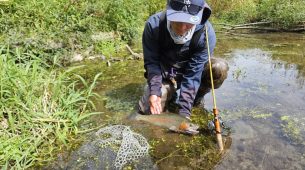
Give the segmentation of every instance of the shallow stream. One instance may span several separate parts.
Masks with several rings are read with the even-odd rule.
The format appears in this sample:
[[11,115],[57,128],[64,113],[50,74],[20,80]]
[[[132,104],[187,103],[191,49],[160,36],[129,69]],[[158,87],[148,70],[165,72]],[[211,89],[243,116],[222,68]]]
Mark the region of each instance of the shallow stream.
[[[230,73],[228,78],[220,89],[216,90],[217,102],[218,108],[222,110],[223,119],[228,122],[233,129],[232,138],[232,144],[226,155],[216,167],[218,169],[305,169],[305,89],[304,85],[305,75],[305,38],[304,34],[294,34],[279,33],[275,34],[263,34],[232,36],[220,35],[216,51],[216,56],[224,56],[229,63],[230,67]],[[212,108],[212,99],[210,95],[205,98],[206,104],[206,108]]]
[[[220,88],[216,90],[216,96],[217,106],[220,111],[222,118],[231,128],[230,138],[232,142],[220,160],[220,155],[216,154],[214,136],[203,131],[200,135],[205,137],[200,140],[195,137],[180,135],[166,132],[166,129],[139,121],[127,120],[128,116],[134,112],[135,106],[141,96],[145,83],[143,66],[143,61],[123,61],[114,63],[108,68],[105,62],[96,61],[88,64],[81,75],[91,75],[101,71],[103,73],[98,85],[97,92],[104,97],[96,102],[97,110],[106,113],[100,116],[94,116],[84,127],[88,126],[106,124],[128,124],[137,132],[146,137],[153,148],[150,152],[159,169],[239,169],[264,169],[268,170],[289,169],[305,169],[305,89],[304,85],[305,79],[305,35],[288,33],[269,33],[267,34],[242,34],[238,35],[218,34],[218,40],[214,56],[226,59],[230,67],[228,78]],[[205,95],[205,109],[210,111],[213,106],[211,94]],[[192,154],[192,150],[187,145],[194,146]]]

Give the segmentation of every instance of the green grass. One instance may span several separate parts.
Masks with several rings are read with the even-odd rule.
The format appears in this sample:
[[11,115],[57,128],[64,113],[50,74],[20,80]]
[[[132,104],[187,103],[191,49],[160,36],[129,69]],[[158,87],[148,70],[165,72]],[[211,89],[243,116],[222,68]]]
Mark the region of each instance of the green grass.
[[[65,63],[71,59],[74,55],[79,54],[86,58],[92,56],[102,54],[107,57],[116,56],[123,50],[126,43],[133,44],[141,42],[141,36],[145,21],[148,17],[156,12],[164,9],[166,2],[162,0],[90,0],[59,0],[55,1],[49,0],[8,0],[4,1],[0,1],[0,45],[10,45],[11,48],[19,48],[26,52],[31,52],[36,55],[51,61],[54,56],[58,56],[58,60]],[[262,0],[243,0],[221,1],[208,1],[214,11],[212,17],[217,19],[219,22],[242,23],[264,21],[271,21],[274,27],[284,28],[293,27],[305,19],[305,1],[301,0],[290,1]],[[112,36],[102,37],[110,32]]]
[[271,26],[275,28],[293,28],[299,25],[304,22],[305,14],[305,0],[244,0],[240,0],[222,1],[218,0],[214,1],[209,0],[208,2],[211,6],[213,10],[213,16],[219,21],[232,23],[239,24],[255,22],[264,21],[272,22]]
[[82,79],[85,88],[77,90],[76,85],[81,83],[69,78],[68,75],[74,68],[69,69],[65,71],[57,71],[52,65],[48,65],[42,60],[34,55],[17,51],[11,51],[7,48],[2,47],[0,50],[0,101],[1,105],[0,118],[0,167],[11,169],[22,169],[30,167],[38,162],[42,163],[52,160],[53,156],[55,150],[60,150],[63,146],[67,147],[74,140],[68,140],[78,132],[78,126],[81,120],[93,114],[99,114],[88,112],[94,105],[90,99],[96,95],[92,90],[99,73],[95,78],[92,84],[88,84]]
[[[0,44],[8,44],[13,48],[20,48],[24,51],[33,53],[47,59],[52,60],[53,56],[59,56],[59,60],[63,62],[68,61],[74,54],[80,54],[86,57],[103,54],[109,57],[117,54],[121,47],[124,47],[126,43],[133,44],[141,39],[142,30],[144,26],[144,22],[150,14],[165,6],[165,4],[159,0],[115,0],[117,1],[109,0],[59,0],[55,1],[49,0],[8,0],[4,2],[0,2]],[[111,33],[114,35],[109,38],[101,36],[105,33]]]

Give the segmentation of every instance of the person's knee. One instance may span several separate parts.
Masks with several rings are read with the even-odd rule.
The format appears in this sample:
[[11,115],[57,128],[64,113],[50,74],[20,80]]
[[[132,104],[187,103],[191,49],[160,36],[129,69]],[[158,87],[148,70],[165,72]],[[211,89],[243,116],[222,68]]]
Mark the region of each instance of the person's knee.
[[142,90],[144,91],[143,95],[140,99],[138,103],[138,113],[146,115],[152,114],[150,112],[150,108],[148,100],[149,98],[150,93],[149,90],[148,85],[145,85],[144,89]]
[[214,81],[214,87],[215,89],[220,87],[226,78],[227,78],[229,67],[227,63],[224,59],[223,59],[216,58],[212,59],[212,70]]
[[228,72],[229,68],[228,64],[224,59],[218,58],[214,58],[211,60],[212,64],[212,70],[214,81],[214,88],[216,89],[220,87],[224,81],[228,76]]
[[138,103],[138,113],[145,115],[147,115],[151,114],[150,109],[149,102],[148,104],[148,99],[145,95],[143,96],[142,96]]
[[226,79],[227,77],[227,73],[229,69],[227,62],[223,59],[213,58],[212,60],[211,58],[212,65],[212,69],[213,77],[215,80],[218,79]]
[[[214,86],[215,89],[220,87],[226,78],[227,78],[229,67],[227,63],[224,59],[216,58],[212,58],[211,60],[212,66],[212,70]],[[205,82],[206,86],[210,88],[211,88],[210,77],[210,70],[209,63],[206,63],[204,70],[204,73],[202,77],[202,82]]]

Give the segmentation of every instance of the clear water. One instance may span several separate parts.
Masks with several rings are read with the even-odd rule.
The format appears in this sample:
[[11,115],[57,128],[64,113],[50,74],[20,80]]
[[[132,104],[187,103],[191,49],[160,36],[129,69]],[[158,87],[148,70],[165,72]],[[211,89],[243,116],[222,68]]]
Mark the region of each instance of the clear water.
[[[136,130],[153,142],[154,138],[162,139],[161,144],[157,148],[154,156],[155,160],[163,160],[157,165],[161,169],[190,169],[189,164],[196,163],[195,169],[252,169],[266,170],[291,169],[305,169],[305,89],[304,85],[305,79],[305,34],[278,33],[274,34],[267,34],[244,34],[236,35],[218,34],[218,41],[215,51],[215,57],[223,58],[228,61],[230,68],[227,80],[216,92],[217,107],[220,111],[222,118],[232,129],[231,137],[232,143],[219,163],[214,168],[213,156],[209,154],[195,162],[191,162],[180,155],[168,157],[170,153],[176,152],[176,145],[183,142],[192,140],[192,137],[167,133],[164,129],[134,121],[129,124]],[[83,75],[93,75],[97,72],[103,72],[96,91],[104,97],[96,102],[97,111],[103,111],[103,115],[92,117],[90,121],[84,123],[84,127],[93,125],[126,123],[125,119],[130,113],[134,112],[135,106],[141,96],[145,82],[143,65],[143,61],[126,61],[114,63],[108,68],[105,63],[99,64],[86,64],[87,68],[83,69]],[[211,93],[205,95],[205,108],[211,110],[213,106]],[[214,138],[210,137],[203,145],[210,148]],[[205,154],[215,151],[207,149]]]
[[[221,35],[218,42],[215,56],[223,57],[229,62],[230,68],[229,75],[222,87],[216,90],[216,96],[217,106],[221,111],[223,119],[233,128],[232,139],[232,145],[223,159],[215,168],[218,169],[305,169],[305,89],[304,85],[305,75],[305,38],[304,34],[290,34],[278,33],[276,34],[262,34],[239,36],[240,37],[233,36]],[[208,94],[205,98],[206,108],[211,109],[213,106],[211,94]]]

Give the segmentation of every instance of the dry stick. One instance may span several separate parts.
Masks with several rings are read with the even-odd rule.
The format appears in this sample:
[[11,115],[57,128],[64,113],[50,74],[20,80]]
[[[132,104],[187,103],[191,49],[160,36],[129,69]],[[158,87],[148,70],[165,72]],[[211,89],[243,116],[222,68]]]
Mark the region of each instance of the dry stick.
[[168,155],[162,158],[155,162],[155,164],[157,164],[166,159],[174,156],[182,156],[180,155],[173,155],[174,153],[182,149],[180,148],[172,152]]
[[222,23],[218,24],[214,24],[216,25],[222,25],[232,27],[238,27],[245,26],[260,25],[269,24],[273,22],[267,21],[266,22],[261,22],[249,23],[234,25]]
[[272,31],[276,32],[281,31],[296,32],[300,32],[305,31],[305,21],[301,21],[300,24],[301,25],[296,25],[296,28],[290,29],[282,29],[267,27],[260,27],[260,25],[272,24],[274,22],[268,21],[264,21],[260,22],[248,23],[243,24],[233,25],[224,23],[214,24],[217,25],[221,25],[225,26],[221,28],[228,30],[246,29],[260,30],[265,31]]
[[131,53],[134,58],[134,59],[138,59],[142,58],[141,54],[136,53],[129,47],[130,46],[126,44],[126,47],[130,53]]
[[130,46],[126,44],[126,47],[128,50],[132,55],[135,55],[135,51],[134,53],[133,51],[130,47]]
[[267,22],[262,22],[248,23],[244,24],[234,25],[234,27],[238,27],[247,26],[260,25],[268,24],[273,23],[269,21]]
[[90,129],[89,129],[78,131],[77,130],[77,134],[82,133],[87,133],[101,128],[102,127],[106,126],[106,124],[101,125]]
[[249,36],[249,34],[247,33],[236,33],[229,31],[215,31],[215,33],[220,33],[227,34],[235,36],[243,37],[248,38]]
[[223,148],[223,143],[222,138],[220,125],[219,116],[216,103],[216,99],[215,95],[214,86],[212,70],[211,55],[209,45],[208,28],[209,27],[205,26],[206,41],[208,54],[209,67],[210,71],[211,85],[213,100],[213,106],[214,122],[216,135],[218,146],[220,151],[223,151],[224,147]]
[[238,27],[234,27],[230,29],[232,30],[245,29],[247,29],[259,30],[270,31],[282,31],[280,29],[267,27],[260,27],[246,26],[242,26]]
[[305,31],[305,28],[301,28],[289,29],[281,29],[266,27],[256,27],[246,26],[244,27],[237,27],[231,28],[231,30],[246,29],[258,30],[267,31],[285,31],[294,32],[298,32]]

